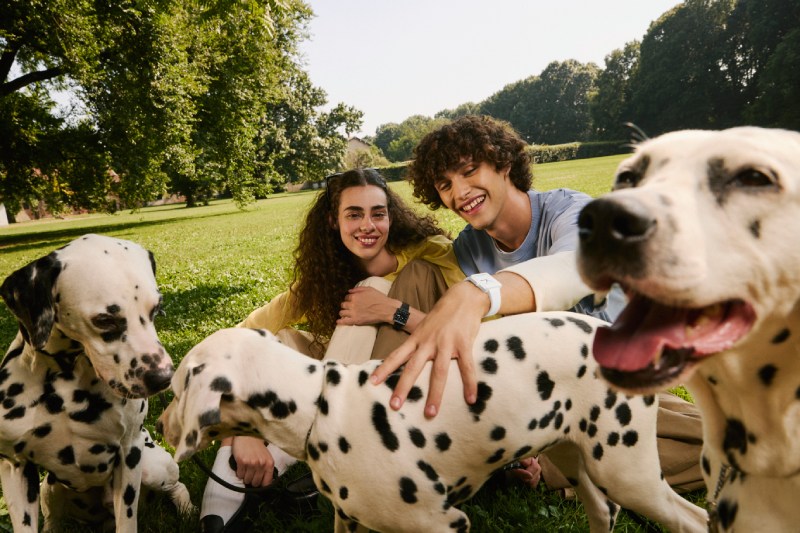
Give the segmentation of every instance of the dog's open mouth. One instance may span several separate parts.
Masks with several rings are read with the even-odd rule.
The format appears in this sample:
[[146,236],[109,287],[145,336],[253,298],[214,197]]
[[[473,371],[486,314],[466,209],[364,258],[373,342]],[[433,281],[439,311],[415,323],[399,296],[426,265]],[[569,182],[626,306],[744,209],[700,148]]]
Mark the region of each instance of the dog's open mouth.
[[701,308],[681,308],[664,305],[637,294],[631,297],[630,302],[612,326],[598,328],[594,342],[594,355],[600,366],[603,376],[610,382],[622,388],[640,392],[666,387],[681,379],[687,378],[694,364],[701,359],[729,348],[750,330],[756,318],[753,308],[747,303],[740,300],[732,300]]

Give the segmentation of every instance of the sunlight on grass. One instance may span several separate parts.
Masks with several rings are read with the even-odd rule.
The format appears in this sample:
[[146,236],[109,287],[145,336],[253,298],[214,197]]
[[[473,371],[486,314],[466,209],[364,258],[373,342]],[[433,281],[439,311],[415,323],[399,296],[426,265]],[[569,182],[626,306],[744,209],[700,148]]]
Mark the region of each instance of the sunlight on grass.
[[[17,224],[0,229],[0,280],[12,271],[86,233],[99,233],[136,241],[154,253],[157,263],[157,279],[164,298],[165,315],[156,319],[162,342],[177,363],[195,343],[218,329],[235,325],[254,309],[287,288],[292,275],[292,254],[306,211],[316,192],[274,195],[240,210],[229,200],[212,201],[210,205],[188,209],[182,205],[162,206],[111,215],[85,215],[63,220],[50,220]],[[474,499],[462,506],[473,522],[473,531],[488,532],[528,531],[585,531],[589,528],[581,505],[540,488],[536,490],[483,488]],[[609,190],[616,166],[624,155],[534,166],[534,185],[541,190],[564,187],[582,190],[595,197]],[[264,507],[255,531],[331,531],[332,511],[329,502],[321,500],[309,517]],[[159,498],[152,503],[140,505],[140,532],[197,531],[197,517],[181,521],[170,504]],[[199,505],[206,477],[191,461],[181,465],[182,478],[189,488],[194,502]],[[3,305],[0,309],[0,342],[6,347],[17,333],[17,322]],[[432,214],[455,237],[465,223],[455,214],[443,208]],[[421,212],[431,212],[424,206],[414,202],[408,183],[393,183],[389,186]],[[643,530],[628,517],[621,516],[617,531]],[[151,431],[162,406],[153,398],[147,424]],[[0,505],[0,531],[11,526]],[[201,454],[207,463],[213,460],[213,450]],[[692,500],[702,500],[702,493]]]

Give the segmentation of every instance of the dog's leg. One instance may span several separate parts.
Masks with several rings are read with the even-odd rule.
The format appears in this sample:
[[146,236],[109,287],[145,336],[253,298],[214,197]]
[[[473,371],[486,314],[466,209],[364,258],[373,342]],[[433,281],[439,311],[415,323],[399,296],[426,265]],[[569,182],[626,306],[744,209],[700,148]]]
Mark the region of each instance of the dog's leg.
[[142,452],[142,486],[152,490],[168,493],[173,503],[181,514],[190,514],[195,510],[186,487],[179,479],[179,467],[172,457],[166,450],[155,444],[146,429],[142,429],[145,436],[145,445]]
[[121,446],[120,450],[121,458],[118,465],[114,467],[112,489],[113,493],[114,513],[117,533],[137,533],[137,512],[141,486],[142,470],[141,466],[142,452],[144,445],[144,435],[139,433],[130,444]]
[[22,463],[15,465],[6,460],[0,460],[0,481],[2,485],[3,493],[11,520],[14,533],[27,532],[38,532],[39,512],[39,480],[38,469],[33,463]]
[[578,447],[574,444],[565,442],[548,449],[544,454],[553,462],[566,477],[575,490],[578,497],[582,504],[587,515],[591,532],[604,532],[613,530],[614,525],[619,507],[609,500],[597,486],[591,480],[586,470],[583,458]]

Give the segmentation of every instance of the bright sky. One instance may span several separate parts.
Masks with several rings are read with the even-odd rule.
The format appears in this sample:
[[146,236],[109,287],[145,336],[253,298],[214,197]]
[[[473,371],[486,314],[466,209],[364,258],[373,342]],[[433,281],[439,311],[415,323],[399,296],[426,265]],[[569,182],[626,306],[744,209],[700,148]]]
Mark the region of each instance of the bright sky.
[[550,62],[574,59],[584,63],[592,61],[603,69],[605,56],[635,39],[641,40],[651,23],[681,1],[675,0],[307,0],[316,15],[309,25],[311,38],[301,46],[312,82],[326,91],[331,105],[343,102],[364,112],[363,135],[374,135],[377,126],[390,122],[399,123],[414,114],[433,116],[436,112],[468,102],[479,102],[511,83],[540,73]]

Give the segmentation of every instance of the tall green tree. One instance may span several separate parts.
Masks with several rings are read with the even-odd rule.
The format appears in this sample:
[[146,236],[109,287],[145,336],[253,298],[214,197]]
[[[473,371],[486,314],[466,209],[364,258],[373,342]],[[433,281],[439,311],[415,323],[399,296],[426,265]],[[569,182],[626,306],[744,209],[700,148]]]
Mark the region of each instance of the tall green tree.
[[605,68],[598,74],[596,82],[596,89],[590,101],[590,112],[593,131],[592,136],[602,140],[613,140],[624,139],[627,134],[624,124],[633,120],[626,114],[633,90],[630,80],[638,64],[639,54],[639,41],[633,41],[626,44],[624,48],[615,50],[605,57]]
[[729,103],[733,93],[721,66],[726,40],[724,29],[735,0],[687,0],[666,13],[651,25],[640,46],[640,60],[631,82],[634,88],[627,114],[630,119],[651,135],[680,128],[721,128],[736,122],[737,116],[731,116]]

